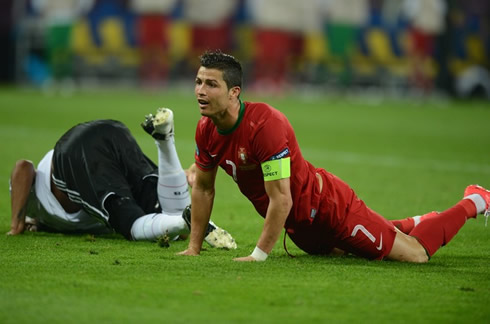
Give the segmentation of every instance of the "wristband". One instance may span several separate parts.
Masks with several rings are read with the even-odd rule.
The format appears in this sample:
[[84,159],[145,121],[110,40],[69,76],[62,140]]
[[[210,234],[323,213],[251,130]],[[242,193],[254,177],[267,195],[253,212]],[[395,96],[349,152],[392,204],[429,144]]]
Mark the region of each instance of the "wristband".
[[269,255],[266,253],[257,246],[256,246],[254,250],[251,255],[256,261],[265,261]]

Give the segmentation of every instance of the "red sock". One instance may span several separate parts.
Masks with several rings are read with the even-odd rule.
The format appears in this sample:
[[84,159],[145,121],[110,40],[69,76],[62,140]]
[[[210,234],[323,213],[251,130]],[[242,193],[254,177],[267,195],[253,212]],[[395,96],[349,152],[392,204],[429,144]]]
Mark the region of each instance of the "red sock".
[[[401,220],[393,220],[391,221],[393,225],[399,229],[399,230],[408,235],[414,228],[418,224],[424,220],[425,220],[432,217],[438,216],[439,213],[437,211],[433,211],[420,216],[409,217]],[[417,224],[416,223],[415,218],[418,217]]]
[[413,229],[415,224],[414,221],[415,220],[411,217],[410,217],[400,220],[391,220],[391,223],[396,227],[402,232],[406,234],[409,234]]
[[412,230],[409,235],[417,238],[420,243],[426,250],[429,256],[432,256],[440,247],[445,245],[456,235],[459,230],[465,223],[467,218],[474,217],[476,214],[476,209],[475,205],[471,200],[463,199],[453,207],[432,217],[429,217],[425,219]]

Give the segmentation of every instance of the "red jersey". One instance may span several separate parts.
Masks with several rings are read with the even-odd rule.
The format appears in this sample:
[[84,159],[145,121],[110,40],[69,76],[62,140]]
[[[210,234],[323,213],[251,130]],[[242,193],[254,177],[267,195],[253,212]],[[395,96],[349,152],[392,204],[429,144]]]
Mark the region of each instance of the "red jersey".
[[290,157],[291,163],[291,169],[290,182],[293,205],[285,227],[294,227],[294,224],[304,223],[311,224],[317,212],[320,198],[318,184],[315,174],[315,168],[303,158],[295,136],[293,128],[283,113],[264,103],[242,102],[240,109],[239,117],[234,127],[226,132],[219,131],[209,117],[202,117],[198,122],[195,139],[197,146],[195,156],[197,166],[204,171],[211,169],[218,165],[235,180],[240,190],[252,203],[257,211],[262,217],[266,216],[269,200],[265,190],[261,163],[271,160]]

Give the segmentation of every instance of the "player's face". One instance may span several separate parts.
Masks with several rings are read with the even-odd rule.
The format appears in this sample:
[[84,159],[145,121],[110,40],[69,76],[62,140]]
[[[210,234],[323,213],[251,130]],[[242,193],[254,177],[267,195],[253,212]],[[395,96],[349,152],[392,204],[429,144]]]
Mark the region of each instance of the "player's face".
[[197,74],[195,82],[195,93],[199,106],[201,115],[211,117],[219,115],[227,110],[230,106],[231,101],[234,96],[235,90],[231,89],[229,90],[226,83],[223,79],[223,72],[216,69],[209,69],[201,66]]

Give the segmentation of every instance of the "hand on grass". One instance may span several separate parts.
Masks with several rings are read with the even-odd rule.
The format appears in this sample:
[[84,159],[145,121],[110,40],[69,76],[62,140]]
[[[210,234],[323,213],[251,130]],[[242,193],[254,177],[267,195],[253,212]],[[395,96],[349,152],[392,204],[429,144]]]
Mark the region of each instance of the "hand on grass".
[[250,255],[249,256],[243,257],[241,257],[233,259],[234,261],[243,262],[253,262],[257,260]]
[[189,248],[185,250],[178,253],[177,254],[177,255],[192,256],[198,256],[199,254],[199,252],[197,252],[192,249],[189,249]]
[[13,221],[11,225],[11,229],[9,232],[5,233],[10,236],[21,234],[25,231],[26,227],[25,221],[21,221],[15,222]]

